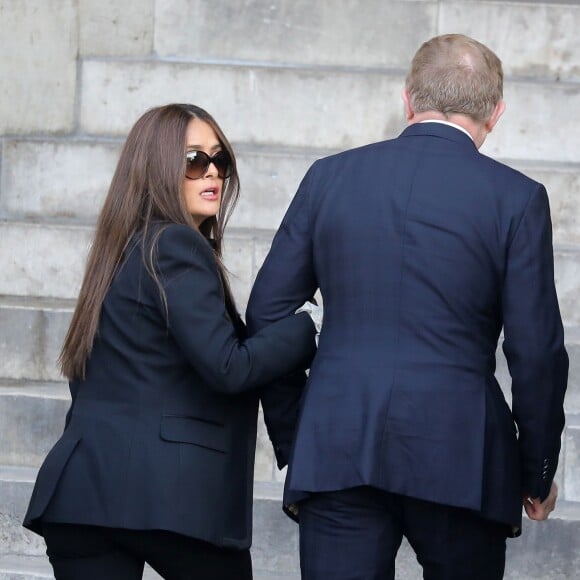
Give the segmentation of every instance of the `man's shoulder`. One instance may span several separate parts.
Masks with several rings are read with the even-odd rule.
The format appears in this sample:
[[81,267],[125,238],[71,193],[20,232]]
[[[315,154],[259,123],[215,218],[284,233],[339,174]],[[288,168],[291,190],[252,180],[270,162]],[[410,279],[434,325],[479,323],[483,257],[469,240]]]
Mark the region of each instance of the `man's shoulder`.
[[482,159],[489,163],[490,167],[500,175],[530,183],[537,184],[539,183],[524,172],[524,169],[519,169],[513,166],[511,163],[493,158],[483,153],[479,153]]
[[361,158],[366,156],[379,154],[393,145],[397,139],[391,139],[370,143],[333,153],[321,158],[314,162],[313,167],[323,169],[331,167],[334,165],[348,163],[357,161]]

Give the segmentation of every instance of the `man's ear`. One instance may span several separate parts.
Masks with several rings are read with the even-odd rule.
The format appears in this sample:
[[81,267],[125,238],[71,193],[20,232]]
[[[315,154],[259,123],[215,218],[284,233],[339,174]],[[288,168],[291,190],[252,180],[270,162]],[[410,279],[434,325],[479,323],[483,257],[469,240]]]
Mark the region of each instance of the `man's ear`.
[[407,121],[411,121],[415,115],[407,89],[403,89],[402,94],[402,98],[404,102],[405,108],[406,117]]
[[500,100],[496,105],[489,119],[485,123],[485,128],[489,134],[493,129],[505,110],[506,106],[505,101]]

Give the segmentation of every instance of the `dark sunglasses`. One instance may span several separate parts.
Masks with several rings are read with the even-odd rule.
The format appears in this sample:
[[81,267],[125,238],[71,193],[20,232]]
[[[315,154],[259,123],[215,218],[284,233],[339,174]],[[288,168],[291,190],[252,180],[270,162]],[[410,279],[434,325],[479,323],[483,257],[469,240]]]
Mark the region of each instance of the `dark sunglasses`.
[[208,170],[211,163],[216,167],[219,178],[225,179],[231,175],[232,164],[230,155],[224,150],[218,152],[211,157],[202,151],[196,150],[187,151],[186,158],[186,163],[185,176],[189,179],[197,179],[203,177]]

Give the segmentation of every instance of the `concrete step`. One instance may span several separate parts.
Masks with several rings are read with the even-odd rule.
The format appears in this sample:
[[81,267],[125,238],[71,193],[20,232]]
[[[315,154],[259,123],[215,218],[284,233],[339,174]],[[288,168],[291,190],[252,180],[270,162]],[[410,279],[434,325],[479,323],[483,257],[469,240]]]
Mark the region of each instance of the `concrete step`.
[[[85,267],[86,255],[94,233],[93,226],[67,224],[0,221],[0,269],[4,275],[0,278],[0,296],[58,298],[73,300],[77,297]],[[230,281],[241,312],[245,309],[252,281],[268,250],[271,240],[271,232],[267,232],[231,228],[225,240],[225,261],[230,274]]]
[[[210,110],[232,141],[264,145],[301,147],[305,145],[325,149],[342,149],[380,140],[400,133],[405,123],[400,95],[406,72],[402,70],[303,68],[225,63],[202,63],[163,61],[85,59],[82,64],[80,130],[83,135],[104,136],[123,136],[143,111],[160,103],[176,101],[194,102]],[[567,111],[580,109],[580,91],[563,83],[547,83],[543,81],[507,79],[505,85],[505,99],[510,105],[500,124],[481,150],[495,157],[540,161],[577,162],[576,147],[580,118],[570,117]],[[550,109],[551,115],[534,117],[534,139],[530,139],[530,106],[535,110]],[[554,125],[567,127],[567,132],[553,132]],[[267,108],[259,96],[269,95]],[[115,102],[115,115],[111,114],[110,102]],[[207,86],[212,86],[210,101],[207,95]],[[137,85],[141,90],[131,91]]]
[[66,383],[38,383],[26,384],[21,382],[0,381],[0,439],[2,443],[0,450],[0,464],[17,466],[38,467],[64,429],[64,419],[70,403],[69,389]]
[[35,381],[57,381],[63,379],[57,368],[57,360],[70,320],[74,304],[73,300],[10,296],[0,296],[0,376],[12,379],[25,379]]
[[[364,11],[354,2],[336,11],[329,2],[307,3],[303,1],[280,4],[259,0],[236,7],[235,14],[227,7],[217,10],[221,34],[214,34],[215,7],[202,1],[166,0],[162,3],[127,1],[123,3],[66,3],[53,12],[47,3],[32,8],[9,2],[4,11],[2,36],[10,50],[1,70],[7,88],[0,109],[0,126],[8,133],[61,133],[75,130],[75,96],[82,101],[87,92],[83,84],[77,84],[77,61],[94,55],[111,59],[140,58],[155,62],[177,59],[187,62],[237,59],[241,62],[274,62],[296,66],[386,67],[405,71],[413,54],[423,40],[443,31],[459,30],[483,40],[496,50],[503,61],[508,76],[540,78],[551,81],[577,82],[580,77],[578,48],[573,41],[580,19],[577,3],[570,0],[562,2],[491,2],[483,0],[464,2],[437,2],[420,0],[394,1],[369,0]],[[168,77],[164,89],[152,95],[154,104],[178,99],[197,100],[217,114],[216,108],[241,118],[245,115],[248,100],[243,92],[224,92],[204,75],[186,79],[176,73]],[[149,88],[140,76],[128,84],[129,92],[120,96],[137,101],[136,110],[142,111],[142,96]],[[380,93],[357,94],[337,115],[328,115],[323,122],[332,125],[341,117],[350,117],[354,103],[366,104],[366,96]],[[280,92],[254,91],[252,101],[266,100],[272,109],[285,110],[285,101],[279,99]],[[94,98],[115,115],[119,94],[98,93]],[[43,29],[30,37],[30,19],[44,22]],[[312,94],[306,86],[301,95],[306,106]],[[63,71],[57,80],[51,70]],[[349,91],[336,91],[346,99]],[[222,95],[224,100],[216,104],[216,95]],[[189,91],[181,89],[182,84],[190,87]],[[44,98],[47,93],[55,96],[51,99]],[[27,67],[14,66],[22,61]],[[180,84],[179,94],[173,87]]]
[[[18,221],[0,221],[0,266],[3,276],[0,280],[0,295],[30,296],[75,299],[78,294],[84,269],[87,251],[93,235],[93,227],[67,224],[22,222]],[[231,228],[227,233],[225,247],[225,261],[232,275],[231,281],[240,309],[244,307],[247,302],[252,282],[269,248],[273,232]],[[580,245],[555,247],[555,276],[563,319],[567,326],[580,326],[580,294],[578,290],[578,272],[580,268]]]
[[[51,566],[47,556],[30,556],[14,555],[0,556],[0,580],[31,580],[38,579],[47,580],[54,579]],[[159,580],[161,577],[146,564],[143,576],[143,580]]]
[[45,547],[43,539],[39,536],[23,528],[21,524],[29,502],[37,472],[36,468],[28,467],[0,465],[0,556],[14,554],[32,556],[37,556],[45,554]]
[[[64,222],[95,223],[108,189],[119,155],[121,145],[119,141],[47,139],[41,140],[15,140],[5,142],[3,150],[3,186],[0,198],[0,216],[24,221],[50,218]],[[234,227],[274,229],[278,226],[288,205],[309,165],[326,151],[252,148],[239,143],[236,148],[242,192],[238,205],[229,224]],[[46,184],[31,196],[29,185],[31,181]]]
[[[303,1],[279,4],[261,0],[246,4],[236,12],[236,17],[223,19],[222,35],[214,35],[211,27],[199,26],[199,22],[211,21],[214,15],[211,6],[201,1],[192,2],[188,11],[183,0],[168,0],[158,7],[155,16],[155,50],[159,56],[167,58],[222,60],[233,58],[249,61],[267,60],[282,63],[367,67],[393,67],[406,69],[414,53],[423,41],[440,31],[458,30],[489,43],[503,61],[506,75],[537,76],[566,80],[580,79],[580,69],[561,44],[561,38],[572,38],[580,25],[580,9],[574,2],[557,3],[513,2],[492,2],[479,0],[467,2],[443,2],[366,0],[364,10],[357,4],[344,4],[338,11],[331,2],[307,3]],[[107,41],[104,36],[101,41],[105,50]],[[518,50],[518,46],[526,46],[526,51]],[[308,19],[303,17],[307,5]]]
[[[0,557],[0,580],[53,580],[54,578],[50,564],[46,556],[26,556],[13,555],[9,556]],[[253,576],[254,580],[300,580],[300,573],[282,573],[258,570],[254,569]],[[162,577],[146,564],[143,577],[144,580],[157,580]]]
[[[77,221],[94,224],[108,188],[120,150],[120,141],[50,139],[34,140],[8,140],[4,143],[2,193],[0,197],[0,215],[7,219],[34,220],[53,219],[64,223]],[[275,229],[279,224],[306,170],[316,158],[323,156],[330,151],[280,148],[254,148],[245,144],[236,144],[242,190],[240,200],[230,222],[231,227],[266,229]],[[580,164],[543,163],[515,162],[514,167],[545,184],[550,195],[555,244],[580,244],[580,229],[575,226],[580,219]],[[30,182],[42,182],[44,187],[30,195]]]

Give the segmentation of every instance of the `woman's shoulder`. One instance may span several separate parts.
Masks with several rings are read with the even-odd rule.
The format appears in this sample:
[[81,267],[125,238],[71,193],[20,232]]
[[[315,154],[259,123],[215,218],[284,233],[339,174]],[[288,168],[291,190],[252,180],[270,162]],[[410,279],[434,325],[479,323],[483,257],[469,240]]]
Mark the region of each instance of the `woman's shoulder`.
[[132,244],[144,247],[146,251],[153,251],[160,256],[168,254],[175,255],[175,252],[183,251],[191,253],[193,252],[211,256],[212,252],[211,241],[206,239],[199,231],[187,225],[172,222],[156,221],[150,224],[146,231],[141,230],[135,234]]
[[217,268],[213,250],[208,240],[197,230],[186,225],[171,223],[156,226],[156,231],[149,233],[149,243],[154,245],[149,247],[153,250],[152,254],[156,269],[163,279],[168,280],[172,279],[177,275],[193,270],[197,272],[203,271],[210,272],[214,275]]

